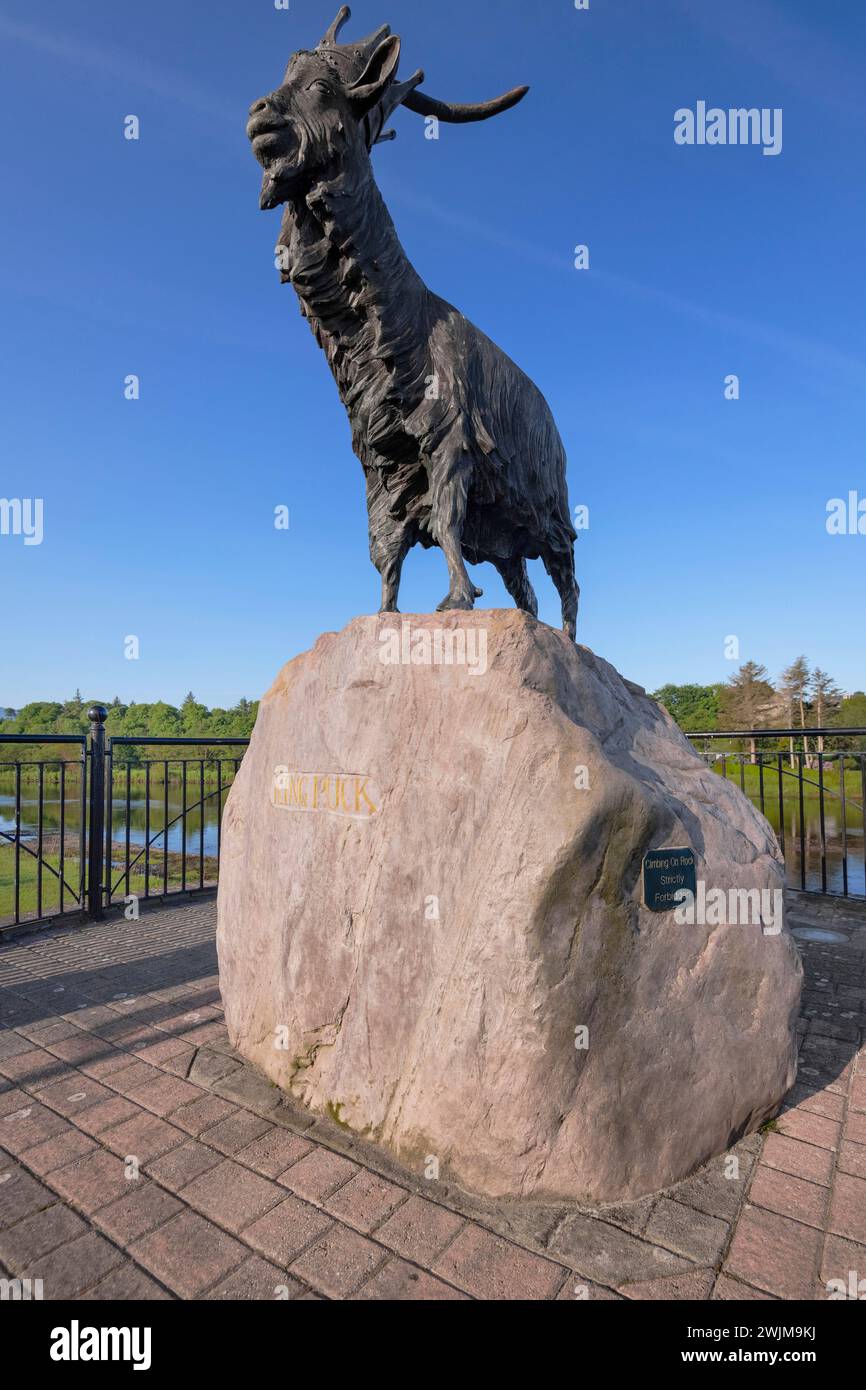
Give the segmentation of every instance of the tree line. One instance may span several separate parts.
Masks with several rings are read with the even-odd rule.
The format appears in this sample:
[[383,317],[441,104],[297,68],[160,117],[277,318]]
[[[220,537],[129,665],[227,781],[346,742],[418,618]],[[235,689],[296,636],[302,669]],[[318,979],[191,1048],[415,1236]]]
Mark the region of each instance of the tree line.
[[[651,696],[662,703],[685,733],[782,727],[808,730],[819,726],[866,727],[866,692],[844,695],[830,676],[801,655],[773,683],[764,666],[747,660],[724,684],[665,684]],[[250,736],[257,715],[258,702],[242,698],[234,707],[210,709],[189,692],[179,707],[165,702],[123,704],[117,696],[111,702],[84,700],[79,690],[64,702],[36,701],[17,709],[0,709],[0,733],[73,734],[89,732],[88,710],[93,703],[105,703],[108,711],[106,730],[109,737],[195,737],[206,747],[209,739]],[[135,761],[134,748],[129,755]]]
[[[845,695],[829,674],[800,656],[787,667],[774,682],[769,677],[766,667],[754,661],[746,661],[726,682],[704,686],[695,684],[680,685],[668,684],[654,692],[653,698],[663,704],[684,732],[715,732],[781,727],[807,731],[819,727],[866,727],[866,693],[859,691]],[[818,739],[817,748],[821,752],[826,740]],[[855,745],[866,746],[866,739],[854,740]]]
[[[36,701],[17,709],[0,710],[0,732],[12,734],[76,734],[89,732],[88,709],[94,704],[104,704],[108,712],[105,728],[109,737],[200,737],[203,753],[210,739],[226,737],[249,737],[258,711],[258,702],[243,698],[230,709],[208,708],[189,692],[179,707],[164,702],[123,704],[117,696],[110,703],[97,699],[85,700],[78,691],[64,702]],[[118,749],[119,761],[139,761],[134,747]],[[45,757],[47,746],[34,746],[31,758]],[[25,761],[30,755],[26,747],[17,749],[17,756]],[[195,749],[189,749],[189,756],[195,755]]]

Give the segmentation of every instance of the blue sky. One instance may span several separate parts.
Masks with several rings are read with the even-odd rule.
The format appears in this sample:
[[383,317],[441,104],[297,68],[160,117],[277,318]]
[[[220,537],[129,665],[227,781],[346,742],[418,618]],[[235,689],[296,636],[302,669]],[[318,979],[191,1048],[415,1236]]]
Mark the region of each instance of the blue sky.
[[[577,637],[641,684],[725,680],[737,664],[724,657],[727,636],[774,674],[803,651],[848,690],[865,686],[863,627],[866,536],[828,536],[827,500],[866,492],[866,323],[863,268],[866,9],[860,0],[725,0],[591,0],[588,12],[565,0],[437,0],[436,5],[359,0],[344,39],[390,22],[403,39],[402,75],[423,65],[432,95],[478,101],[524,81],[532,90],[519,108],[478,127],[442,127],[440,141],[425,140],[423,120],[404,110],[393,119],[399,139],[375,150],[375,168],[408,254],[432,288],[458,306],[516,359],[548,396],[568,450],[571,503],[590,507],[590,526],[576,546],[582,604]],[[5,209],[0,270],[6,365],[0,379],[1,497],[44,498],[44,543],[0,535],[0,705],[71,694],[178,702],[190,687],[208,705],[260,695],[285,660],[379,602],[379,580],[368,559],[363,478],[332,377],[272,259],[280,214],[258,211],[259,172],[243,134],[248,103],[277,85],[291,51],[314,44],[335,15],[338,0],[293,0],[287,13],[268,0],[150,0],[146,6],[0,0]],[[675,145],[674,112],[702,100],[711,106],[783,109],[784,150]],[[441,552],[413,550],[404,569],[402,611],[430,611],[448,587]],[[535,565],[541,618],[559,625],[558,602],[547,576]],[[473,572],[491,607],[511,603],[487,566]],[[575,244],[590,246],[590,271],[573,269]],[[141,400],[124,400],[126,374],[141,377]],[[126,115],[140,117],[140,140],[122,138]],[[277,504],[291,511],[288,533],[272,526]],[[724,379],[740,376],[741,399],[725,400]],[[139,637],[140,660],[124,659],[124,637]]]

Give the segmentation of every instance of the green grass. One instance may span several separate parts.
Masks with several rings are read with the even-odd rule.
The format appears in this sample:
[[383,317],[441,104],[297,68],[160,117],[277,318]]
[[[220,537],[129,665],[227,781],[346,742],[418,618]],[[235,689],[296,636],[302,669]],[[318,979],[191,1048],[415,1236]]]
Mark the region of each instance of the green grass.
[[[19,912],[22,919],[36,916],[38,909],[38,864],[36,859],[22,849],[20,861]],[[0,847],[0,924],[8,924],[15,915],[15,851],[13,846]],[[47,916],[59,910],[60,889],[59,880],[55,875],[60,863],[58,853],[45,853],[42,874],[42,913]],[[130,872],[129,888],[120,863],[113,864],[111,876],[114,901],[122,901],[127,893],[143,898],[145,894],[145,875],[143,859]],[[74,896],[79,886],[79,856],[66,854],[64,864],[65,881],[74,892],[64,891],[64,911],[75,911],[77,904]],[[159,896],[163,891],[163,854],[151,847],[149,888],[151,896]],[[170,851],[168,858],[168,891],[180,891],[183,886],[181,854]],[[186,889],[199,887],[199,857],[188,854],[186,861]],[[217,876],[217,860],[205,855],[204,866],[204,884],[215,884]]]
[[[792,768],[786,757],[782,765],[782,784],[785,802],[790,799],[799,800],[799,766]],[[847,800],[862,801],[862,784],[859,768],[849,763],[845,769],[845,794]],[[776,760],[769,764],[765,761],[763,769],[764,797],[778,802],[779,774]],[[746,761],[743,767],[743,783],[746,794],[758,798],[760,794],[760,767]],[[841,779],[837,764],[825,763],[823,777],[825,796],[832,795],[836,800],[840,793]],[[819,800],[820,794],[818,767],[811,769],[803,767],[803,798]],[[739,761],[729,755],[726,760],[728,779],[741,786],[741,769]],[[723,762],[707,762],[719,776],[723,775]]]
[[[0,923],[12,917],[15,910],[15,851],[12,845],[0,847]],[[22,850],[20,858],[20,916],[30,916],[36,913],[38,904],[38,872],[36,859]],[[59,879],[43,865],[42,888],[42,909],[44,913],[59,911],[60,888]],[[77,856],[66,855],[64,863],[64,878],[73,892],[64,891],[64,911],[74,910],[76,906],[74,894],[79,890],[79,861]],[[45,854],[45,860],[56,872],[59,868],[59,855]]]
[[[21,787],[31,793],[39,788],[38,768],[35,763],[21,762]],[[66,764],[65,784],[68,795],[73,795],[81,788],[77,772],[80,767],[79,762],[70,762]],[[14,770],[0,768],[0,794],[15,795],[16,777]],[[130,788],[135,791],[144,791],[146,786],[146,769],[142,766],[132,766],[130,774]],[[126,764],[116,764],[114,768],[113,785],[115,795],[123,795],[126,787]],[[56,766],[45,766],[44,783],[46,790],[57,791],[60,783],[60,772]],[[150,789],[163,785],[165,778],[164,763],[155,761],[150,766]],[[188,795],[192,799],[200,784],[200,771],[198,765],[189,765],[187,772]],[[207,788],[217,788],[220,779],[217,768],[213,764],[205,765],[204,782]],[[182,771],[169,760],[169,783],[180,788],[182,784]],[[221,783],[226,789],[234,778],[234,767],[223,760]]]

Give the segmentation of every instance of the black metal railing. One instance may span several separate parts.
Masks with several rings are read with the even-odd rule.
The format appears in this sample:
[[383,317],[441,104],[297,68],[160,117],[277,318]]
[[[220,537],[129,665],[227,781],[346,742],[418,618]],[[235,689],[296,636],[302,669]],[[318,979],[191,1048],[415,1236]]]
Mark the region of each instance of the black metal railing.
[[42,757],[25,761],[0,758],[0,925],[15,924],[25,919],[83,908],[85,902],[88,744],[85,735],[0,735],[0,751],[13,747],[70,750],[71,757]]
[[[242,760],[236,755],[144,759],[137,768],[144,781],[143,837],[136,844],[133,840],[132,786],[135,773],[131,761],[117,758],[121,749],[202,747],[201,738],[138,738],[126,736],[111,739],[107,755],[108,801],[112,806],[119,804],[122,839],[114,841],[114,817],[106,821],[104,833],[105,900],[111,902],[132,897],[146,898],[203,889],[216,884],[221,850],[221,823],[225,797]],[[207,748],[245,748],[250,740],[243,738],[208,739]],[[208,854],[206,841],[209,831],[215,841],[214,852]],[[155,829],[152,823],[154,805],[158,805],[160,825]],[[179,848],[172,851],[170,842],[173,830]],[[212,811],[210,827],[206,824],[208,808]],[[154,795],[154,786],[162,787],[158,799]]]
[[689,739],[714,770],[723,777],[732,777],[774,827],[784,856],[789,886],[832,896],[866,897],[866,834],[863,827],[866,804],[866,729],[823,727],[688,733]]
[[[89,710],[90,735],[0,734],[0,752],[22,744],[38,751],[35,760],[0,760],[0,929],[42,921],[73,912],[95,919],[111,904],[189,893],[216,886],[221,848],[221,820],[225,799],[249,742],[248,738],[106,737],[104,706]],[[43,752],[56,746],[73,756],[44,757]],[[159,756],[147,757],[147,750],[159,750]],[[174,749],[184,749],[184,755],[170,756]]]
[[[39,750],[36,760],[0,760],[0,929],[75,913],[99,917],[108,905],[200,891],[216,885],[222,844],[221,823],[224,802],[249,740],[245,738],[106,737],[104,707],[91,709],[91,735],[0,734],[0,753],[16,746]],[[828,728],[690,732],[691,743],[721,777],[732,777],[777,830],[791,887],[846,897],[866,897],[866,728]],[[169,756],[169,749],[207,749],[192,756]],[[58,756],[43,757],[44,750],[57,748]],[[159,750],[160,756],[140,756],[148,750]]]

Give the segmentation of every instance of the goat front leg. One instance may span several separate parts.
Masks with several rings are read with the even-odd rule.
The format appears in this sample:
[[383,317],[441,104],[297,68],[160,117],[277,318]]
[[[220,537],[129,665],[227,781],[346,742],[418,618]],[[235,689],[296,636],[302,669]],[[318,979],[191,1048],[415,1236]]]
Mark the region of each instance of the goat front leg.
[[380,613],[398,612],[397,603],[403,562],[413,542],[412,528],[392,516],[388,507],[388,495],[378,470],[372,468],[367,475],[367,496],[370,542],[370,557],[381,578],[382,588]]
[[381,613],[398,612],[397,604],[402,566],[409,548],[409,541],[405,532],[391,540],[390,544],[380,545],[377,557],[374,561],[380,573],[382,585]]
[[458,610],[473,610],[475,599],[483,596],[483,592],[473,584],[467,572],[462,550],[462,539],[472,467],[471,463],[465,456],[461,459],[450,458],[436,461],[430,471],[432,496],[431,523],[432,533],[445,555],[449,573],[449,593],[437,607],[437,611]]

